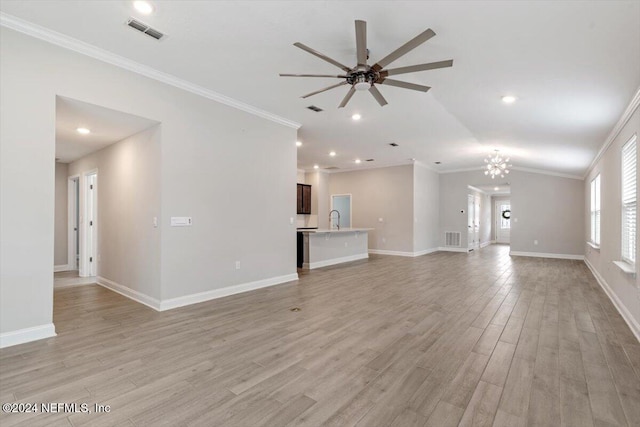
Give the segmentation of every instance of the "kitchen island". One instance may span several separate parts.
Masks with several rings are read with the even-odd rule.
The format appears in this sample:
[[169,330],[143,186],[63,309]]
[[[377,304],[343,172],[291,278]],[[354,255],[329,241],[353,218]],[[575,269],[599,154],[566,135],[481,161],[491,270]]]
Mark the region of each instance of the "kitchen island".
[[368,258],[368,233],[372,228],[337,228],[335,229],[309,229],[297,230],[302,234],[303,256],[302,268],[307,269],[313,269]]

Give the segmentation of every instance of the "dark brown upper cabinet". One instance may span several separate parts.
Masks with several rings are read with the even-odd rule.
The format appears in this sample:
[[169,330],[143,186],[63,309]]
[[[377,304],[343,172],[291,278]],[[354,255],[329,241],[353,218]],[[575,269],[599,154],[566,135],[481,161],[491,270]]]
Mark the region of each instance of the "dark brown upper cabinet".
[[297,184],[297,214],[311,214],[311,185],[301,184]]

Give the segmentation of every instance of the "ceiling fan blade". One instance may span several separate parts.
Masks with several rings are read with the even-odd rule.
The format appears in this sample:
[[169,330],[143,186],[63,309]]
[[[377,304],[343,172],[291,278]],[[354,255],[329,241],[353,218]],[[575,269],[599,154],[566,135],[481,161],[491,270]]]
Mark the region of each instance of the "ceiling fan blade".
[[369,89],[369,91],[380,105],[381,106],[387,105],[388,103],[379,91],[373,84]]
[[409,89],[418,91],[427,92],[431,87],[396,80],[388,79],[380,79],[375,83],[392,86]]
[[338,62],[319,52],[299,42],[294,43],[294,47],[295,46],[310,53],[315,56],[340,68],[347,72],[351,71],[350,68]]
[[300,98],[306,98],[329,90],[347,84],[346,80],[345,82],[342,82],[313,92],[303,96]]
[[286,74],[280,73],[279,76],[288,77],[313,77],[334,78],[347,78],[347,76],[345,75],[334,75],[314,74]]
[[345,107],[355,93],[355,88],[351,87],[347,94],[341,103],[338,108],[342,108]]
[[425,42],[436,35],[434,31],[430,29],[426,30],[406,43],[379,61],[372,67],[375,71],[379,71],[389,64],[406,54],[412,50]]
[[423,64],[398,68],[394,69],[384,70],[380,72],[381,77],[386,77],[386,76],[402,74],[436,69],[450,67],[453,65],[453,60],[447,60],[436,62]]
[[357,60],[358,66],[367,66],[367,42],[366,25],[366,21],[356,20],[355,23],[356,36],[357,56]]

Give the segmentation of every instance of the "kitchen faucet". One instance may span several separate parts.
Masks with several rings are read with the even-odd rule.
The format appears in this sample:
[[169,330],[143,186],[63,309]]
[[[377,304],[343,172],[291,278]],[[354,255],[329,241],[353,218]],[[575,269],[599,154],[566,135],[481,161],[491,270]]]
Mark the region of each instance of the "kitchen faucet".
[[331,225],[332,217],[333,212],[336,212],[338,216],[337,219],[337,225],[336,227],[339,231],[340,227],[340,213],[339,211],[334,209],[335,210],[331,210],[329,214],[329,221]]

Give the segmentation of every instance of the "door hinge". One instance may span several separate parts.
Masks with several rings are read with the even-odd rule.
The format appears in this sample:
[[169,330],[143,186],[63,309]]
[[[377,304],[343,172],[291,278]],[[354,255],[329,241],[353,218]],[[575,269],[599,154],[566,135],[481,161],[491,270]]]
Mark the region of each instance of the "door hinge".
[[90,187],[91,191],[93,189],[93,185],[91,183]]
[[89,224],[91,226],[93,226],[93,221],[90,221]]
[[89,260],[89,262],[93,262],[93,257],[90,257]]

